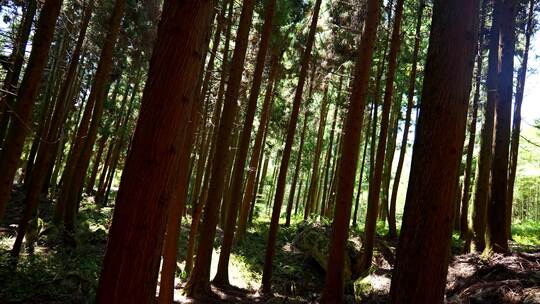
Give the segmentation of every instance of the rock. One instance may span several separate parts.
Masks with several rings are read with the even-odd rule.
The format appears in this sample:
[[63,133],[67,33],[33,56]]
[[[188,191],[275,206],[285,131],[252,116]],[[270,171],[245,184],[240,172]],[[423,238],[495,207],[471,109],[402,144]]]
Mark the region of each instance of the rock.
[[[321,268],[327,271],[327,262],[329,250],[331,227],[321,223],[307,222],[299,225],[298,231],[293,241],[294,246],[308,256],[314,259]],[[360,255],[355,243],[349,240],[347,247],[347,253],[345,258],[344,277],[346,282],[356,279],[359,276],[354,272],[352,267]]]

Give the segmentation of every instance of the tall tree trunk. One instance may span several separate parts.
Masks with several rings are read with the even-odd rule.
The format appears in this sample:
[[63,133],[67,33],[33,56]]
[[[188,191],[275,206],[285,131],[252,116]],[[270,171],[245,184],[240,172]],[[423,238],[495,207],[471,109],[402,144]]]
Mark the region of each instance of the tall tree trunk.
[[347,240],[356,172],[359,152],[364,110],[367,93],[373,53],[380,16],[381,8],[380,2],[376,0],[368,0],[367,17],[361,39],[355,70],[355,74],[348,112],[345,122],[341,146],[341,156],[337,183],[336,204],[334,216],[328,261],[328,265],[333,265],[326,274],[325,283],[321,299],[321,303],[343,303],[343,282],[345,249]]
[[3,171],[0,180],[0,221],[3,219],[7,203],[10,197],[13,182],[26,137],[30,129],[30,119],[32,110],[38,91],[39,86],[47,60],[50,46],[52,41],[57,19],[62,5],[62,0],[47,0],[42,7],[32,44],[32,49],[26,70],[17,95],[17,103],[14,114],[16,118],[12,122],[7,134],[5,141],[6,150],[1,153],[0,160],[0,167]]
[[529,7],[528,17],[525,35],[525,43],[523,57],[521,66],[518,72],[518,78],[513,116],[512,136],[511,141],[510,159],[508,183],[507,213],[506,216],[506,228],[508,233],[508,237],[511,238],[511,227],[514,191],[514,186],[518,159],[519,145],[521,126],[521,107],[523,100],[528,63],[528,59],[531,36],[533,32],[534,8],[535,0],[530,0]]
[[286,179],[297,123],[301,100],[309,65],[311,59],[317,24],[321,4],[321,0],[316,0],[314,6],[312,19],[308,36],[304,52],[302,56],[298,84],[296,90],[284,148],[280,165],[279,174],[276,188],[276,192],[269,231],[264,264],[261,290],[264,294],[271,292],[271,282],[273,262],[277,237],[277,233],[282,204],[286,185]]
[[91,90],[89,96],[86,107],[92,106],[93,110],[86,111],[77,133],[77,140],[75,141],[72,153],[69,158],[66,166],[67,173],[59,195],[57,204],[63,208],[64,212],[64,227],[68,241],[74,230],[74,223],[77,210],[80,193],[86,174],[91,154],[97,134],[98,128],[101,121],[109,76],[112,66],[114,48],[120,31],[121,23],[125,5],[127,0],[116,0],[110,16],[108,30],[103,47],[102,47],[99,61]]
[[326,125],[327,108],[328,100],[328,84],[326,83],[324,88],[323,99],[321,104],[319,120],[319,124],[315,149],[313,156],[312,171],[306,205],[309,211],[305,214],[309,216],[308,212],[309,213],[315,213],[317,208],[317,195],[319,179],[319,163],[320,163],[322,147],[324,139],[324,133]]
[[485,23],[487,12],[487,5],[488,1],[484,0],[482,3],[479,34],[478,51],[476,65],[475,88],[472,104],[472,111],[471,122],[469,130],[469,138],[467,146],[467,153],[465,165],[462,200],[461,204],[460,227],[460,239],[469,239],[468,215],[469,211],[469,204],[471,193],[470,189],[474,174],[474,169],[472,165],[476,135],[478,111],[479,102],[482,83],[484,42]]
[[232,185],[230,189],[231,199],[227,214],[227,220],[225,225],[222,245],[220,253],[217,271],[214,281],[216,284],[229,285],[228,268],[229,260],[236,228],[236,223],[238,215],[238,210],[242,199],[242,195],[245,164],[247,157],[258,99],[262,82],[262,78],[265,65],[266,57],[271,36],[272,25],[274,17],[276,4],[276,0],[269,0],[266,5],[264,22],[252,83],[239,144],[232,174]]
[[[294,173],[290,191],[288,201],[286,212],[286,219],[285,226],[289,228],[290,224],[291,214],[296,191],[296,187],[301,170],[302,151],[304,146],[306,129],[307,129],[308,115],[307,109],[304,113],[304,120],[302,129],[300,137],[300,142],[298,148],[296,163],[295,168],[295,173]],[[300,196],[300,189],[297,195]]]
[[[192,100],[195,95],[205,49],[206,37],[209,31],[215,1],[182,2],[166,0],[163,7],[145,89],[143,94],[141,110],[128,159],[124,171],[116,201],[115,210],[97,293],[97,303],[149,303],[154,301],[157,275],[166,221],[166,215],[169,206],[160,202],[168,202],[171,194],[171,183],[176,172],[181,145],[186,133]],[[145,172],[145,179],[140,178],[139,172]]]
[[96,155],[95,155],[93,163],[93,168],[92,168],[90,177],[88,179],[86,186],[86,193],[88,194],[92,194],[97,176],[99,170],[99,166],[101,163],[103,152],[105,148],[106,144],[106,136],[102,135],[98,141],[97,142],[97,146],[98,146]]
[[215,153],[212,160],[212,172],[209,184],[210,189],[204,211],[203,222],[195,264],[185,289],[187,294],[193,297],[198,297],[206,295],[210,292],[210,267],[212,255],[213,245],[218,219],[218,208],[224,191],[225,183],[226,167],[223,161],[230,153],[229,149],[230,145],[232,129],[238,108],[238,99],[241,79],[244,68],[244,64],[248,43],[248,39],[251,26],[255,2],[254,0],[244,0],[235,45],[228,84],[224,102],[223,112],[219,126]]
[[362,154],[362,161],[360,165],[360,173],[358,183],[358,187],[356,196],[354,209],[352,221],[352,226],[357,227],[358,213],[359,207],[362,190],[362,186],[364,177],[365,168],[365,164],[367,156],[367,149],[370,139],[367,135],[369,134],[372,127],[372,121],[371,117],[374,110],[374,105],[368,114],[368,120],[367,125],[362,137],[364,138],[364,146]]
[[381,195],[381,209],[379,213],[381,221],[387,221],[389,217],[389,194],[393,163],[396,147],[396,143],[399,126],[399,119],[403,94],[400,90],[399,97],[395,98],[394,103],[392,106],[390,119],[389,124],[391,132],[390,137],[387,143],[385,156],[384,161],[384,166],[382,178]]
[[36,11],[37,5],[37,0],[29,0],[18,32],[16,43],[10,57],[11,68],[8,70],[2,86],[4,96],[0,97],[0,147],[3,147],[3,143],[6,133],[10,118],[8,106],[12,105],[16,97],[17,86],[23,66],[26,48]]
[[49,168],[54,161],[58,143],[60,139],[62,126],[65,121],[66,113],[71,105],[71,99],[67,96],[69,88],[74,80],[83,43],[86,32],[93,9],[93,1],[90,1],[85,9],[77,42],[75,46],[65,79],[62,85],[57,99],[57,103],[52,115],[50,126],[44,141],[39,146],[33,173],[29,178],[27,186],[27,191],[24,204],[25,208],[19,224],[17,236],[11,254],[13,257],[18,258],[21,248],[23,239],[27,230],[29,221],[33,218],[37,209],[39,201],[39,197],[44,187],[49,172]]
[[486,88],[487,86],[487,98],[486,103],[483,109],[484,115],[484,121],[481,133],[481,140],[478,165],[473,214],[473,232],[474,250],[481,252],[485,249],[485,236],[487,220],[487,207],[489,198],[490,176],[490,169],[492,165],[493,153],[493,141],[495,108],[496,100],[499,98],[497,88],[497,75],[499,71],[499,25],[501,0],[493,0],[492,24],[490,29],[488,67]]
[[364,233],[364,241],[362,245],[363,253],[360,269],[365,270],[371,266],[377,219],[382,177],[389,124],[390,113],[393,95],[395,74],[397,63],[397,56],[401,42],[401,24],[404,0],[398,0],[396,6],[389,56],[389,65],[386,80],[386,87],[384,96],[381,123],[381,127],[374,166],[373,167],[373,179],[371,180],[368,195],[368,203]]
[[401,303],[405,299],[412,303],[443,303],[453,221],[454,195],[455,184],[463,149],[467,117],[467,111],[478,31],[479,1],[461,0],[454,1],[434,0],[432,24],[423,88],[421,108],[417,127],[403,221],[397,252],[397,258],[391,283],[390,303]]
[[405,158],[411,121],[412,108],[414,107],[414,100],[416,84],[419,48],[420,48],[421,36],[421,29],[423,12],[425,7],[425,0],[421,0],[418,4],[415,35],[415,40],[412,58],[412,68],[409,77],[409,86],[407,96],[407,110],[405,116],[405,125],[403,131],[403,136],[401,144],[399,157],[393,184],[388,217],[389,225],[389,238],[397,238],[396,223],[396,208],[398,191]]
[[515,22],[517,7],[517,1],[513,0],[503,0],[503,4],[501,8],[500,31],[500,71],[497,78],[497,88],[499,95],[496,103],[494,144],[494,150],[492,167],[491,198],[488,202],[488,231],[489,235],[487,248],[496,252],[508,252],[508,235],[506,222],[508,205],[508,183],[509,151],[511,131],[511,121],[512,109],[514,61],[515,51]]
[[179,234],[180,234],[182,213],[185,206],[189,174],[189,163],[192,145],[195,138],[195,132],[198,126],[200,118],[199,113],[202,104],[199,98],[196,104],[191,106],[190,122],[187,128],[186,135],[180,156],[177,173],[173,180],[174,189],[170,198],[169,209],[167,216],[167,223],[165,237],[162,251],[163,261],[161,270],[159,294],[159,304],[168,304],[173,302],[174,298],[174,282],[176,270],[176,263]]

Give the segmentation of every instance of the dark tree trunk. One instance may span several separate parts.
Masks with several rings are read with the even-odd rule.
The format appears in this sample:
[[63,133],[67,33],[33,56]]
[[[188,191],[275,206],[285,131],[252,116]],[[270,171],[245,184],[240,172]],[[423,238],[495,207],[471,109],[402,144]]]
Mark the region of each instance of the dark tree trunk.
[[219,126],[215,153],[212,160],[212,172],[209,184],[210,189],[204,211],[202,226],[195,264],[185,289],[187,294],[193,297],[198,297],[206,295],[210,292],[210,266],[211,262],[213,245],[218,219],[218,208],[223,195],[225,186],[226,164],[222,161],[227,158],[230,152],[229,150],[233,125],[238,109],[238,101],[240,85],[242,76],[248,43],[248,38],[252,22],[253,13],[255,4],[255,0],[244,0],[235,46],[227,89],[225,96],[223,112]]
[[508,235],[506,221],[507,215],[509,152],[511,129],[511,124],[513,88],[513,81],[515,46],[515,22],[517,7],[517,1],[513,0],[503,0],[502,3],[500,19],[500,48],[500,70],[497,79],[497,88],[499,96],[496,103],[494,145],[493,161],[491,171],[492,176],[491,185],[491,198],[488,202],[488,231],[489,235],[487,247],[495,252],[508,252]]
[[29,0],[19,30],[15,46],[10,57],[11,66],[7,73],[3,83],[4,96],[0,97],[0,147],[3,147],[3,141],[5,137],[10,118],[8,106],[13,105],[16,95],[17,87],[23,65],[25,52],[27,44],[30,34],[37,7],[37,0]]
[[521,66],[518,72],[518,77],[514,109],[513,120],[510,156],[510,161],[508,183],[508,192],[506,222],[506,228],[508,233],[508,237],[511,238],[511,227],[514,191],[514,186],[518,159],[519,145],[521,126],[521,107],[523,100],[528,63],[528,59],[531,36],[533,33],[534,9],[535,0],[531,0],[529,6],[528,20],[525,35],[525,43],[523,57]]
[[271,292],[271,283],[273,263],[279,220],[286,184],[286,179],[297,123],[301,100],[309,65],[311,58],[318,18],[321,4],[321,0],[316,0],[314,6],[312,19],[308,36],[304,52],[302,55],[299,78],[296,90],[284,148],[279,171],[278,179],[276,187],[276,192],[269,231],[264,264],[261,290],[264,294]]
[[17,104],[15,108],[15,114],[18,118],[13,120],[6,136],[5,143],[6,150],[1,153],[0,160],[0,168],[2,168],[2,173],[0,176],[0,222],[3,219],[7,203],[10,197],[13,182],[26,137],[29,131],[31,113],[38,91],[39,86],[47,60],[50,46],[52,41],[57,19],[62,5],[62,0],[47,0],[41,10],[38,22],[32,44],[32,49],[26,70],[17,95]]
[[393,184],[388,216],[389,226],[389,238],[397,238],[396,223],[396,208],[399,185],[404,163],[406,152],[411,121],[412,109],[414,105],[414,100],[417,77],[418,56],[421,39],[421,32],[422,18],[425,5],[425,0],[421,0],[418,5],[415,35],[415,40],[412,58],[412,68],[409,77],[409,86],[407,96],[407,110],[405,116],[405,125],[403,131],[403,136],[401,144],[399,157]]
[[460,227],[460,239],[469,239],[470,235],[469,236],[468,218],[470,197],[471,195],[470,190],[474,174],[474,169],[472,165],[476,135],[478,111],[479,102],[482,83],[484,42],[485,21],[487,12],[486,11],[488,1],[483,0],[482,4],[478,46],[478,51],[476,64],[475,87],[475,92],[473,97],[471,122],[469,130],[469,137],[467,147],[467,154],[465,164],[462,200],[461,204]]
[[492,24],[489,36],[489,50],[487,80],[487,98],[486,103],[483,109],[484,115],[484,121],[481,133],[481,140],[478,165],[473,214],[473,232],[474,250],[480,252],[484,251],[485,245],[485,238],[487,219],[487,207],[489,198],[490,178],[490,169],[492,165],[493,151],[493,142],[495,106],[498,98],[497,85],[497,75],[499,71],[499,25],[501,0],[493,0]]
[[368,0],[367,17],[359,48],[359,52],[355,69],[355,74],[348,112],[345,122],[341,146],[341,156],[337,181],[336,204],[330,246],[330,251],[327,264],[332,266],[326,274],[325,285],[322,295],[321,303],[343,303],[343,282],[345,250],[348,234],[355,180],[362,129],[365,102],[367,95],[373,52],[375,44],[381,9],[380,1],[374,0]]
[[373,179],[371,180],[368,195],[368,203],[364,233],[364,242],[362,246],[363,253],[361,265],[362,270],[368,269],[371,265],[376,228],[378,209],[384,164],[389,125],[390,114],[394,88],[395,73],[397,65],[397,57],[401,43],[401,24],[404,0],[398,0],[396,6],[389,56],[389,65],[386,80],[386,87],[384,97],[381,123],[381,127],[374,166],[372,166],[373,170]]
[[[112,224],[97,293],[97,303],[154,303],[157,276],[168,207],[164,202],[169,202],[171,185],[180,153],[182,142],[186,132],[190,111],[202,65],[202,58],[206,48],[206,37],[209,31],[215,1],[182,2],[166,0],[164,4],[143,98],[139,118],[117,197]],[[145,179],[140,178],[139,172],[145,172]]]
[[465,135],[467,110],[475,53],[477,44],[479,1],[461,0],[456,1],[434,0],[432,25],[426,65],[420,113],[417,127],[403,221],[397,252],[397,259],[392,278],[390,297],[390,303],[402,303],[404,299],[412,303],[443,303],[453,220],[455,182],[461,159]]
[[[308,119],[308,111],[304,111],[304,120],[302,129],[300,137],[300,142],[298,148],[296,163],[295,167],[295,171],[292,182],[288,200],[286,212],[286,219],[285,226],[289,228],[290,224],[291,216],[294,199],[295,198],[296,186],[298,182],[298,178],[300,174],[301,168],[302,153],[304,145]],[[300,190],[297,195],[300,196]]]

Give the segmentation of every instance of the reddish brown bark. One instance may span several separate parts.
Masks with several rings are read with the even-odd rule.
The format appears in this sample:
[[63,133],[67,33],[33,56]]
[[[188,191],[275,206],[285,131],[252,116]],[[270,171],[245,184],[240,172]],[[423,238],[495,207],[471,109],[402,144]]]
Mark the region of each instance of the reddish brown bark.
[[476,65],[475,88],[472,104],[472,111],[471,122],[469,132],[469,138],[467,146],[467,153],[465,165],[462,200],[461,204],[460,227],[460,237],[463,239],[470,239],[468,222],[469,204],[471,193],[470,189],[474,174],[474,169],[472,165],[476,135],[478,111],[482,80],[483,68],[484,37],[487,1],[483,1],[482,3],[480,27],[479,32],[478,51]]
[[[201,69],[206,37],[209,30],[214,1],[181,2],[166,0],[164,4],[143,98],[139,118],[117,197],[112,224],[97,293],[97,303],[154,303],[156,282],[168,208],[171,186],[182,144],[187,128],[191,105],[196,92],[197,83]],[[145,172],[143,179],[140,172]]]
[[474,250],[481,252],[485,249],[485,237],[487,218],[487,206],[489,197],[490,169],[492,165],[493,150],[494,117],[496,100],[499,98],[497,90],[497,75],[499,71],[499,25],[501,0],[493,0],[493,13],[491,29],[489,35],[489,53],[488,62],[487,81],[486,85],[487,89],[487,99],[483,111],[484,121],[481,133],[481,144],[479,155],[474,204],[473,217],[473,232]]
[[204,211],[203,222],[195,264],[185,289],[188,295],[194,297],[198,297],[206,295],[210,292],[210,267],[214,240],[218,218],[218,208],[221,201],[225,186],[226,164],[223,160],[227,158],[230,152],[229,150],[233,125],[238,108],[238,101],[240,86],[244,65],[248,43],[248,38],[251,26],[255,2],[254,0],[244,0],[233,56],[228,84],[225,96],[223,111],[219,125],[215,153],[212,159],[212,172],[209,184],[209,191]]
[[328,265],[332,265],[326,273],[325,284],[321,300],[322,303],[343,303],[343,283],[345,248],[348,236],[349,223],[351,214],[352,198],[354,190],[354,184],[357,166],[364,109],[367,93],[373,53],[377,34],[377,28],[379,23],[381,8],[380,2],[376,0],[368,0],[367,16],[361,40],[355,70],[355,74],[348,112],[344,125],[344,132],[341,144],[341,156],[337,181],[335,210],[328,261]]
[[1,153],[0,160],[0,168],[2,168],[2,173],[0,177],[0,221],[3,219],[7,203],[10,197],[13,182],[23,147],[25,139],[30,129],[30,118],[32,110],[38,91],[39,86],[46,63],[56,24],[57,19],[62,5],[63,0],[48,0],[42,7],[33,40],[32,45],[32,49],[26,70],[17,95],[17,103],[14,113],[15,118],[12,122],[7,134],[5,141],[6,150]]
[[362,245],[363,254],[361,264],[362,271],[368,269],[371,265],[376,227],[382,178],[388,133],[390,113],[394,88],[395,73],[397,65],[397,56],[401,43],[401,24],[404,0],[398,0],[396,6],[389,56],[388,70],[386,78],[386,87],[383,102],[383,106],[381,122],[381,127],[374,166],[373,167],[373,177],[369,185],[368,203],[364,233],[364,241]]
[[515,21],[517,9],[517,1],[511,0],[503,0],[501,8],[500,31],[499,38],[500,36],[500,71],[497,78],[497,88],[499,96],[496,103],[494,145],[493,161],[491,170],[491,197],[488,203],[488,231],[489,235],[487,247],[495,252],[508,252],[508,235],[506,222],[508,209],[508,183],[509,151],[511,131],[511,124],[513,89],[513,81],[515,46]]
[[259,96],[266,56],[271,36],[272,24],[275,12],[276,0],[269,0],[266,5],[264,23],[253,78],[242,131],[241,130],[240,141],[236,156],[234,168],[232,174],[232,185],[230,189],[231,198],[227,213],[227,220],[225,226],[223,240],[219,258],[217,272],[213,282],[220,284],[229,284],[228,271],[229,260],[236,228],[236,222],[238,215],[238,209],[242,199],[242,190],[245,164],[247,157],[250,142],[253,123],[257,106],[257,101]]
[[479,1],[461,0],[456,1],[434,0],[432,25],[426,65],[420,113],[417,127],[403,221],[397,252],[397,259],[392,278],[390,297],[390,303],[401,303],[405,300],[411,303],[443,303],[453,220],[456,178],[461,158],[465,135],[467,110],[477,41],[479,6]]
[[271,282],[273,262],[277,237],[277,233],[282,204],[285,190],[287,173],[295,134],[302,95],[308,70],[309,64],[311,60],[312,52],[319,13],[321,4],[321,0],[316,0],[314,6],[312,19],[305,49],[302,57],[299,78],[293,102],[293,106],[289,123],[286,140],[280,165],[272,214],[265,256],[261,290],[264,293],[269,293],[271,290]]
[[531,36],[533,32],[534,8],[535,0],[531,0],[529,4],[529,9],[528,18],[525,35],[525,43],[523,57],[520,69],[518,71],[518,78],[513,116],[512,134],[510,156],[510,161],[508,183],[508,190],[506,228],[510,239],[511,236],[512,211],[514,192],[514,186],[518,159],[519,145],[521,126],[521,108],[525,86],[526,77]]

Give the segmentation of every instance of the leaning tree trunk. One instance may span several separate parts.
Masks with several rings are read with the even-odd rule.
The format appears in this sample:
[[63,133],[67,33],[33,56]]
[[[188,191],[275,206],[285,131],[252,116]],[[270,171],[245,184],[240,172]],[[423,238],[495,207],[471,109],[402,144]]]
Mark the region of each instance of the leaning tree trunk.
[[485,21],[487,13],[486,11],[488,1],[482,1],[481,16],[479,33],[478,50],[476,66],[475,87],[475,91],[472,103],[472,113],[467,150],[465,166],[462,200],[461,204],[460,227],[460,239],[470,240],[468,220],[469,206],[471,193],[470,189],[474,174],[474,169],[472,165],[476,135],[478,111],[482,80],[483,66],[483,62]]
[[499,36],[500,0],[493,0],[492,24],[489,36],[489,53],[488,62],[487,81],[486,85],[487,89],[487,99],[483,110],[484,114],[484,121],[481,133],[481,138],[475,194],[473,214],[473,232],[474,250],[480,252],[484,251],[485,245],[485,237],[487,217],[487,206],[489,197],[490,177],[490,169],[492,165],[493,151],[493,142],[495,106],[497,98],[499,98],[497,90],[497,77],[499,70]]
[[267,2],[264,22],[256,64],[254,73],[242,131],[241,130],[240,142],[238,147],[232,175],[232,185],[230,191],[230,204],[227,211],[227,219],[224,230],[224,234],[219,259],[217,271],[214,281],[216,284],[229,285],[228,268],[230,255],[232,247],[238,214],[238,209],[242,199],[242,190],[245,164],[248,152],[253,124],[261,85],[268,47],[270,42],[272,26],[276,4],[276,0],[271,0]]
[[203,215],[202,226],[195,264],[185,289],[187,294],[193,297],[197,297],[207,295],[210,291],[210,267],[214,240],[218,218],[219,205],[222,198],[225,186],[226,164],[223,160],[227,158],[230,152],[229,149],[233,125],[238,109],[238,101],[240,85],[243,71],[255,3],[255,0],[245,0],[243,4],[231,67],[229,79],[225,96],[223,111],[219,125],[215,153],[212,160],[212,172],[209,183],[209,192]]
[[311,60],[312,52],[321,3],[322,0],[316,0],[314,6],[312,19],[308,36],[304,52],[302,56],[298,84],[296,90],[284,148],[280,165],[273,208],[270,225],[266,249],[261,290],[264,294],[271,292],[271,281],[274,255],[280,214],[285,190],[287,173],[295,134],[302,95],[309,66]]
[[397,57],[401,42],[401,24],[404,0],[398,0],[396,6],[389,56],[389,65],[386,80],[386,87],[383,102],[383,107],[380,132],[375,161],[373,168],[373,178],[370,182],[368,197],[368,203],[364,233],[364,241],[362,245],[363,254],[360,266],[362,270],[366,270],[371,266],[376,229],[379,202],[385,156],[390,114],[394,88],[394,82],[397,63]]
[[19,224],[17,236],[11,253],[14,257],[18,258],[22,244],[23,238],[28,227],[28,223],[34,215],[37,209],[41,192],[45,185],[47,177],[49,172],[49,168],[54,161],[57,143],[60,139],[61,133],[61,128],[65,120],[66,113],[71,105],[72,100],[68,98],[68,90],[75,78],[79,59],[85,35],[93,8],[93,0],[86,6],[77,42],[67,71],[66,76],[59,93],[57,104],[51,118],[51,124],[44,141],[40,144],[34,166],[33,174],[29,177],[29,181],[27,185],[27,191],[24,204],[25,208]]
[[[186,132],[190,111],[202,64],[201,59],[206,48],[205,44],[214,6],[214,1],[181,2],[166,0],[164,4],[143,98],[139,118],[117,197],[112,224],[97,293],[97,303],[149,303],[154,302],[159,263],[168,206],[157,202],[167,202],[172,189],[171,184],[179,155],[172,151],[179,151]],[[140,178],[139,172],[145,172],[145,179]]]
[[417,127],[403,221],[397,253],[397,259],[392,278],[390,297],[390,303],[402,303],[404,299],[412,303],[443,303],[453,220],[453,213],[455,201],[454,191],[464,143],[469,95],[471,89],[472,73],[477,42],[479,1],[463,0],[452,1],[434,0],[432,24],[423,88],[421,108]]
[[313,155],[312,170],[306,204],[308,212],[306,212],[305,218],[311,214],[316,212],[317,207],[317,203],[316,192],[318,191],[319,175],[319,163],[320,163],[322,147],[324,139],[324,134],[326,123],[327,110],[328,98],[328,84],[326,83],[324,88],[323,99],[321,104],[319,120],[319,125],[316,142],[314,153]]
[[17,95],[17,104],[15,108],[14,114],[16,118],[12,122],[7,134],[5,141],[6,150],[1,153],[0,160],[0,168],[2,168],[2,173],[0,179],[0,222],[3,219],[7,203],[10,197],[13,182],[26,137],[30,129],[31,124],[30,119],[42,76],[47,60],[50,46],[52,41],[57,19],[62,5],[63,0],[47,0],[41,10],[35,33],[33,38],[32,47],[26,70]]
[[409,86],[407,96],[407,108],[405,116],[405,125],[403,131],[403,136],[401,144],[399,157],[393,184],[388,216],[389,226],[389,237],[393,239],[397,237],[396,224],[396,208],[398,191],[405,158],[411,121],[411,115],[414,104],[414,100],[417,77],[418,57],[421,39],[421,32],[422,18],[425,5],[425,0],[421,0],[418,5],[415,35],[415,40],[412,58],[412,68],[409,77]]
[[121,23],[125,5],[127,0],[116,0],[111,15],[108,31],[100,56],[92,88],[90,92],[88,104],[94,104],[89,125],[83,125],[81,130],[77,133],[84,136],[75,142],[74,153],[71,158],[74,163],[69,164],[71,174],[67,175],[61,190],[58,203],[64,207],[64,228],[68,235],[73,234],[75,217],[77,212],[79,196],[82,188],[88,167],[91,154],[95,142],[103,111],[106,91],[109,80],[109,75],[112,68],[112,63],[114,48],[120,31]]
[[[302,129],[300,137],[300,142],[298,148],[295,170],[293,177],[286,210],[286,217],[285,226],[289,228],[290,224],[291,216],[294,199],[295,198],[296,186],[298,182],[298,179],[301,169],[302,152],[303,150],[305,139],[305,135],[307,127],[308,117],[308,111],[304,111],[304,120]],[[300,190],[296,195],[300,196]]]
[[16,44],[10,57],[11,68],[7,72],[2,86],[4,96],[0,96],[0,147],[3,147],[3,143],[9,122],[10,118],[8,106],[13,104],[14,99],[15,101],[17,86],[24,61],[24,56],[27,44],[30,34],[37,7],[37,0],[29,0],[22,20],[17,37]]
[[334,265],[326,272],[325,284],[322,296],[322,303],[343,303],[343,283],[345,249],[348,236],[349,223],[351,214],[352,200],[359,152],[364,110],[367,94],[373,53],[380,16],[381,8],[380,2],[376,0],[368,0],[367,17],[359,48],[359,52],[355,69],[355,74],[348,112],[345,122],[341,145],[341,156],[337,184],[336,203],[328,261],[328,265]]
[[500,20],[500,71],[497,78],[497,88],[499,96],[496,103],[494,145],[493,161],[491,170],[491,198],[488,202],[488,231],[489,235],[487,247],[495,252],[508,252],[508,235],[506,222],[508,205],[507,201],[509,156],[509,148],[510,144],[513,86],[514,59],[515,53],[515,23],[517,4],[515,0],[502,0]]
[[518,158],[521,123],[521,106],[523,101],[523,97],[525,85],[531,36],[533,32],[534,8],[535,0],[530,0],[529,12],[525,37],[525,43],[522,63],[518,73],[518,80],[517,84],[513,118],[512,137],[511,141],[510,160],[508,183],[507,213],[506,218],[506,227],[509,239],[511,236],[511,229],[512,211],[514,192],[514,187]]

